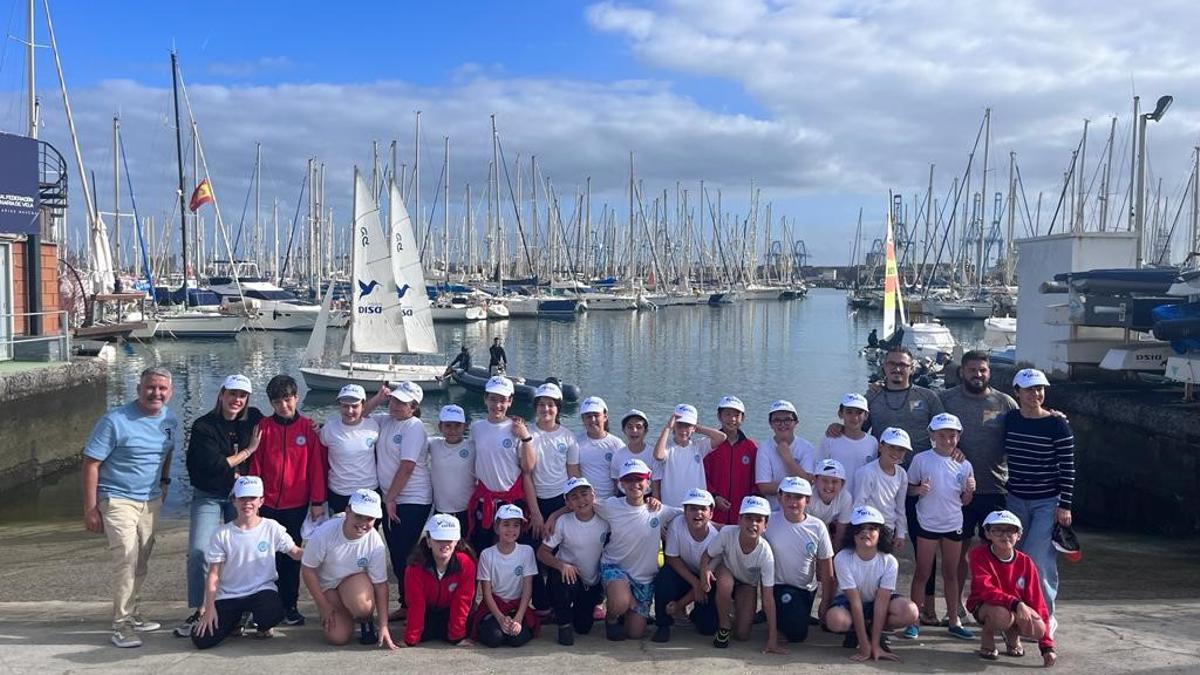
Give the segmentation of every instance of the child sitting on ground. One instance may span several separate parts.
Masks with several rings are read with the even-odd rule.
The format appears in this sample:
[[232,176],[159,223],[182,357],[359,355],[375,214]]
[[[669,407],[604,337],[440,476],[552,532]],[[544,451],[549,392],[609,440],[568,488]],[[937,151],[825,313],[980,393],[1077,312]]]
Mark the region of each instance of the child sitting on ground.
[[474,617],[474,631],[477,641],[488,647],[510,646],[519,647],[529,642],[535,635],[538,624],[537,617],[530,609],[532,594],[532,577],[538,573],[533,547],[516,543],[526,522],[523,511],[515,505],[505,504],[496,509],[494,524],[496,543],[484,550],[480,557],[477,572],[482,598]]
[[715,500],[709,492],[700,488],[692,488],[683,500],[684,515],[673,520],[668,527],[664,549],[666,563],[660,570],[654,582],[656,629],[651,641],[662,643],[670,640],[671,627],[686,616],[688,605],[695,603],[689,618],[700,635],[713,635],[717,629],[717,612],[712,592],[701,592],[700,565],[702,556],[718,533],[718,529],[711,521]]
[[404,644],[409,647],[428,640],[444,640],[452,644],[470,646],[466,638],[468,622],[475,596],[476,582],[476,564],[467,544],[462,538],[461,523],[451,514],[437,513],[431,516],[424,525],[423,536],[411,553],[403,572],[403,581],[407,606]]
[[594,621],[594,608],[601,601],[603,591],[599,569],[604,542],[609,532],[609,524],[595,514],[595,492],[587,478],[572,477],[567,480],[563,490],[567,508],[570,512],[558,518],[549,537],[542,541],[537,553],[538,560],[548,568],[548,589],[558,629],[558,641],[560,645],[569,646],[574,644],[575,634],[589,634]]

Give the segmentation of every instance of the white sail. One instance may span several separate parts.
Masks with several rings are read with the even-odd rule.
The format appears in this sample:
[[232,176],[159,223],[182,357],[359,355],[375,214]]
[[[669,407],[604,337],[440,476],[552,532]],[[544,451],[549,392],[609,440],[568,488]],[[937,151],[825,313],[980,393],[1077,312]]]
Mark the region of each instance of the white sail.
[[93,226],[90,230],[90,258],[89,262],[92,287],[92,292],[98,294],[112,293],[115,287],[115,277],[113,261],[109,243],[109,237],[107,227],[102,217],[97,216]]
[[354,180],[353,243],[353,297],[350,335],[351,351],[355,353],[376,353],[389,354],[410,352],[403,326],[401,301],[393,272],[389,245],[382,229],[379,209],[356,168]]
[[334,289],[334,283],[330,281],[319,313],[306,347],[306,357],[311,362],[319,361],[324,355],[326,336],[326,330],[328,323]]
[[420,262],[418,245],[414,236],[410,218],[396,184],[392,180],[389,184],[389,212],[391,239],[391,267],[401,308],[402,321],[408,353],[421,354],[431,354],[439,352],[433,327],[431,303],[426,292],[423,269]]

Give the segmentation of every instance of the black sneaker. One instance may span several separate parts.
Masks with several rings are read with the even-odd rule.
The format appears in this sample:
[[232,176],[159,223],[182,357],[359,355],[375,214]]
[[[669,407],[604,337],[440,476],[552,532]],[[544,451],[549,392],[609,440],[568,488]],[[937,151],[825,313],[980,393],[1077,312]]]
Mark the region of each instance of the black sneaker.
[[284,625],[293,626],[300,626],[305,625],[306,620],[305,616],[300,613],[296,607],[293,607],[286,610],[283,622]]
[[885,634],[880,636],[880,646],[883,651],[887,653],[892,653],[889,637]]
[[1054,548],[1068,560],[1072,562],[1079,562],[1082,557],[1081,547],[1075,534],[1070,526],[1062,526],[1056,522],[1053,527],[1052,536],[1052,541]]
[[753,624],[762,624],[766,622],[766,615],[764,610],[758,610],[755,614],[753,620]]
[[665,643],[670,641],[671,633],[671,627],[667,625],[658,625],[651,639],[652,642],[661,643]]
[[573,646],[575,641],[574,627],[570,624],[561,624],[558,628],[558,636],[557,638],[558,644],[565,646]]
[[843,648],[850,649],[857,649],[859,644],[857,634],[855,630],[851,630],[846,632],[842,645]]
[[194,626],[199,620],[200,616],[200,612],[196,611],[186,618],[184,622],[178,626],[173,630],[173,634],[177,637],[187,638],[191,636]]
[[360,622],[360,633],[359,642],[363,645],[374,645],[378,643],[379,637],[376,627],[373,621]]
[[731,631],[727,629],[719,629],[712,641],[713,647],[723,649],[728,648],[730,641]]
[[626,633],[623,625],[619,623],[606,624],[606,638],[611,641],[624,641],[626,638]]

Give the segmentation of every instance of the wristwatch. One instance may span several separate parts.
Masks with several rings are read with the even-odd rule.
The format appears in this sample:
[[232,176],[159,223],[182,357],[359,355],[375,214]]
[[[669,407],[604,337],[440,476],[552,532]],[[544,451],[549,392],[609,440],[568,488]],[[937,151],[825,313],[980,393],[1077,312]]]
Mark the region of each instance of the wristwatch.
[[171,484],[172,480],[170,477],[160,477],[160,483],[168,485]]
[[530,436],[529,436],[521,439],[520,440],[521,443],[528,443],[532,441],[534,437]]

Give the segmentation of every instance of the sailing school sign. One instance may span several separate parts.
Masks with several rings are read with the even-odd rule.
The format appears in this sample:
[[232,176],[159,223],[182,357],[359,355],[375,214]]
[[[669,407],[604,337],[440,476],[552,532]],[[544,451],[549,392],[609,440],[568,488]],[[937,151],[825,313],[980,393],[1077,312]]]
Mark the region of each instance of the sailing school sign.
[[0,233],[25,234],[36,234],[39,230],[38,216],[39,206],[38,183],[38,140],[0,132]]

